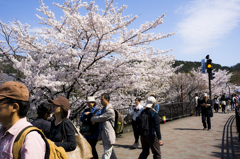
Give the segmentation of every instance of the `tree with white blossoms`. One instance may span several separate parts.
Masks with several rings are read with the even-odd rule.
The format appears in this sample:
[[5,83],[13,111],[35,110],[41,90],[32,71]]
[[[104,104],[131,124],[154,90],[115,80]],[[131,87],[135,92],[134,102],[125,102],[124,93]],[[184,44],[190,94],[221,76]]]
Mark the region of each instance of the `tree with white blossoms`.
[[[40,0],[41,5],[39,11],[45,15],[43,16],[36,15],[44,26],[41,31],[30,34],[28,24],[22,24],[17,20],[7,24],[0,21],[0,34],[6,39],[0,42],[0,54],[3,55],[2,62],[9,63],[18,71],[18,80],[26,84],[30,91],[30,100],[32,109],[40,103],[47,99],[53,99],[59,96],[64,96],[71,100],[71,108],[82,107],[84,104],[83,100],[88,96],[95,96],[99,98],[100,94],[104,92],[111,93],[112,100],[114,100],[114,106],[130,105],[122,102],[129,101],[125,98],[133,98],[123,93],[127,89],[147,90],[152,79],[162,79],[161,88],[164,92],[168,86],[166,82],[168,77],[175,70],[171,66],[174,59],[173,55],[165,55],[169,50],[164,51],[156,50],[150,46],[151,42],[170,36],[175,33],[169,33],[165,35],[160,33],[156,34],[148,32],[163,23],[164,14],[152,22],[146,22],[137,29],[127,29],[139,16],[122,16],[123,12],[128,6],[124,5],[118,8],[113,4],[113,0],[105,0],[106,5],[105,9],[99,9],[98,5],[93,1],[89,3],[78,0],[67,0],[63,5],[52,3],[57,7],[63,10],[64,16],[58,21],[54,13]],[[26,57],[19,61],[16,54],[21,54]],[[79,11],[85,8],[87,12],[86,15],[81,15]]]
[[[192,101],[196,92],[200,94],[205,92],[204,91],[208,88],[206,83],[205,82],[206,75],[201,73],[199,68],[196,70],[192,69],[190,73],[178,73],[171,76],[169,81],[171,85],[169,89],[166,93],[166,98],[165,100],[169,102],[180,102],[182,101],[181,92],[183,92],[183,97],[185,102]],[[181,88],[182,85],[183,91]]]
[[[181,85],[183,86],[183,90],[184,98],[185,101],[191,101],[194,97],[195,93],[197,93],[201,96],[204,92],[205,93],[209,94],[209,88],[208,73],[202,74],[200,66],[198,69],[192,69],[190,73],[179,73],[172,76],[170,81],[171,85],[170,89],[166,92],[167,96],[167,100],[171,101],[175,101],[177,100],[179,102],[181,98]],[[228,83],[232,75],[233,74],[228,72],[230,71],[224,70],[219,70],[217,71],[213,70],[215,78],[211,80],[211,84],[212,98],[213,96],[221,94],[224,89],[222,84],[227,83],[232,91],[232,93],[239,89],[239,86],[233,85]]]

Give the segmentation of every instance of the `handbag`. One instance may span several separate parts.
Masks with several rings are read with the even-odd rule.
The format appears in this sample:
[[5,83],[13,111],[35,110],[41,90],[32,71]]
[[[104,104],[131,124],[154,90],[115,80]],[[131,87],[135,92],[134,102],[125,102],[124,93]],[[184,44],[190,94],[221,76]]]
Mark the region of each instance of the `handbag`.
[[213,112],[211,108],[210,111],[210,117],[213,117]]
[[[93,157],[92,152],[92,148],[90,144],[88,142],[79,132],[76,128],[74,124],[73,125],[75,129],[76,137],[77,146],[75,150],[68,152],[66,152],[69,158],[70,159],[89,159]],[[63,130],[65,139],[67,140],[64,124],[64,121],[63,123]]]

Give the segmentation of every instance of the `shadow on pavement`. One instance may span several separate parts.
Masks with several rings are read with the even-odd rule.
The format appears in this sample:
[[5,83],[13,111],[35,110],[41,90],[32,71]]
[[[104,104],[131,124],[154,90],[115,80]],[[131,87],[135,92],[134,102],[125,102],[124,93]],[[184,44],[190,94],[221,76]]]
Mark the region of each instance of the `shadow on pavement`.
[[197,129],[185,128],[172,128],[175,130],[203,130],[201,129]]
[[240,157],[240,144],[238,140],[238,137],[235,132],[232,132],[236,129],[235,128],[233,125],[233,124],[235,120],[235,116],[233,114],[227,121],[225,125],[224,124],[222,139],[222,144],[216,145],[217,149],[218,148],[222,150],[218,152],[211,152],[213,153],[212,156],[223,159],[239,159]]
[[133,146],[129,145],[123,145],[117,144],[113,144],[114,147],[121,147],[127,149],[133,149],[133,150],[135,149],[131,147]]

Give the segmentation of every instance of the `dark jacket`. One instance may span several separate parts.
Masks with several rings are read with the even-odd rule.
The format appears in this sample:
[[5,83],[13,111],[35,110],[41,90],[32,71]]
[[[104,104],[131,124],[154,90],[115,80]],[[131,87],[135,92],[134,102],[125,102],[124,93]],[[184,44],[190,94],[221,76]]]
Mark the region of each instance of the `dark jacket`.
[[49,130],[50,132],[51,122],[47,121],[42,118],[38,118],[40,117],[37,118],[31,122],[32,125],[42,130],[46,137],[47,135],[48,137]]
[[149,116],[149,120],[150,130],[149,135],[155,135],[156,133],[158,140],[162,140],[160,130],[160,125],[158,113],[156,113],[153,109],[149,108],[144,109],[146,110],[142,110]]
[[[202,111],[203,112],[207,110],[210,110],[212,106],[212,100],[208,99],[207,100],[203,99],[202,99],[200,103],[200,104]],[[210,104],[210,106],[205,107],[207,106],[201,106],[205,103],[206,104]]]
[[[96,125],[91,125],[91,117],[92,117],[94,112],[96,113],[93,115],[97,116],[101,115],[101,110],[97,110],[96,106],[95,108],[94,106],[90,111],[90,108],[85,109],[82,114],[80,118],[80,121],[83,122],[85,121],[83,120],[87,120],[89,126],[90,124],[91,126],[91,130],[93,130],[96,132],[92,135],[85,135],[83,136],[87,139],[97,139],[99,135],[99,123],[94,124]],[[86,115],[85,116],[85,112],[90,112],[90,114]]]
[[[72,151],[75,150],[76,146],[75,128],[74,127],[72,123],[69,119],[66,119],[56,126],[55,127],[54,121],[55,123],[55,119],[51,122],[51,126],[49,134],[49,139],[53,141],[54,142],[56,146],[60,147],[60,146],[64,148],[66,152]],[[63,141],[64,137],[63,124],[64,123],[65,130],[67,139]]]

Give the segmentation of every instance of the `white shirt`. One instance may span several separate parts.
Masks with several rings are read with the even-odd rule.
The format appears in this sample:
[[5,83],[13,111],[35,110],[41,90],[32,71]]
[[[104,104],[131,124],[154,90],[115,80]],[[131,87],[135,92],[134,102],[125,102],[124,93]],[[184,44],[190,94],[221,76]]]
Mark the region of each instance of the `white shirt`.
[[[132,115],[133,115],[133,120],[136,121],[136,117],[138,117],[141,113],[144,108],[143,107],[140,103],[138,106],[136,106],[136,105],[131,107],[129,114]],[[134,109],[137,107],[139,108],[138,111],[134,111]]]
[[198,105],[198,98],[200,97],[196,96],[194,99],[195,106],[197,107]]

